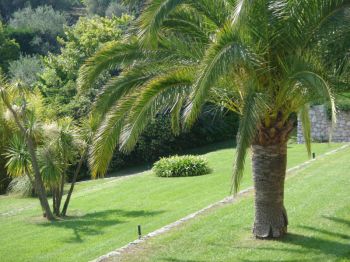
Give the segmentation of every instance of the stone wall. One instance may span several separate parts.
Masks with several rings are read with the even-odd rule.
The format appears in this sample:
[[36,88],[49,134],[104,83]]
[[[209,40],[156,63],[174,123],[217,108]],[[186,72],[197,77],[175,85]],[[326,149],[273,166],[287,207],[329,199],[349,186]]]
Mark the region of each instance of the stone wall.
[[[331,122],[325,106],[315,106],[311,107],[310,111],[311,129],[311,136],[313,141],[324,142],[329,140],[329,135],[331,128]],[[337,123],[335,129],[333,130],[332,137],[332,142],[350,142],[350,112],[339,112],[337,116]],[[302,132],[302,126],[300,120],[298,120],[298,128],[297,137],[298,143],[304,143],[304,140]]]

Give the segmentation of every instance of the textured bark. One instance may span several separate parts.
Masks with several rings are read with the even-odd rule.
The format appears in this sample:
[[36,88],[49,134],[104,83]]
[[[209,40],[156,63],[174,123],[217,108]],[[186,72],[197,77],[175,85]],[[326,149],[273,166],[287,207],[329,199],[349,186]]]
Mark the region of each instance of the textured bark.
[[44,211],[44,217],[45,217],[49,220],[53,220],[55,219],[52,213],[48,202],[46,193],[45,189],[40,172],[40,171],[36,156],[34,149],[34,144],[31,138],[32,137],[27,136],[26,137],[28,148],[31,158],[32,165],[35,177],[35,186],[42,208]]
[[283,236],[287,231],[288,220],[286,210],[284,206],[284,184],[286,171],[287,155],[287,147],[285,142],[280,144],[263,146],[261,145],[253,145],[252,148],[253,153],[252,157],[255,192],[255,220],[253,230],[253,234],[258,238],[277,238]]

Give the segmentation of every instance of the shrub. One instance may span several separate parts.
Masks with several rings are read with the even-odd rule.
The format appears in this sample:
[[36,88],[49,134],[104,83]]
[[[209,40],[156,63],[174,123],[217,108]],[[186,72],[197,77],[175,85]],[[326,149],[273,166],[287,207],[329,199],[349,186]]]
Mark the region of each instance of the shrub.
[[38,75],[43,69],[43,64],[41,61],[40,57],[32,56],[23,56],[21,55],[19,59],[20,60],[11,61],[9,64],[9,74],[12,80],[16,81],[20,81],[26,85],[27,86],[33,87],[36,82],[38,79]]
[[157,162],[154,165],[152,170],[157,176],[162,177],[180,177],[199,176],[204,175],[210,173],[210,169],[207,162],[204,158],[196,156],[189,155],[181,156],[176,155],[168,158],[162,158]]

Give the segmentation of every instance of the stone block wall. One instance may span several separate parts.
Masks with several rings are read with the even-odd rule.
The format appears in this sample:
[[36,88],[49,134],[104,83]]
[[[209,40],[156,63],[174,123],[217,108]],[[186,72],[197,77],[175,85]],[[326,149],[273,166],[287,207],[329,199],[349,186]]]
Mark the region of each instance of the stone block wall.
[[[311,136],[314,141],[321,142],[325,142],[329,140],[329,136],[331,128],[331,122],[327,113],[326,107],[322,105],[318,106],[312,106],[310,110],[311,130]],[[350,112],[344,112],[340,111],[337,116],[337,122],[336,126],[333,131],[332,136],[332,142],[350,142]],[[297,139],[298,143],[304,143],[304,139],[303,137],[301,121],[298,119]]]

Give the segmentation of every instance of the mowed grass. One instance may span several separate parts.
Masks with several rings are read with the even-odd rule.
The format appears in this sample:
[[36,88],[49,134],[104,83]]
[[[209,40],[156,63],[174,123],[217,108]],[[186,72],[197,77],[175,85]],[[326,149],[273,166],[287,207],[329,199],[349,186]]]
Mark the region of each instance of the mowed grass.
[[319,160],[308,167],[287,179],[286,186],[285,203],[289,216],[289,234],[281,240],[257,240],[252,237],[251,228],[254,213],[253,200],[253,194],[241,198],[238,202],[222,208],[218,208],[198,217],[175,230],[150,240],[140,246],[134,251],[122,257],[119,261],[175,261],[243,261],[247,262],[260,261],[350,261],[350,148],[343,151]]
[[[181,218],[229,195],[234,151],[233,147],[219,150],[204,154],[213,170],[212,174],[200,177],[174,178],[160,178],[156,177],[148,171],[138,176],[131,176],[78,183],[67,219],[50,223],[40,217],[40,207],[36,199],[9,197],[4,196],[0,198],[0,261],[88,261],[124,245],[137,238],[137,225],[142,224],[143,235]],[[303,145],[297,145],[291,144],[289,148],[288,166],[292,167],[307,160],[307,155]],[[336,148],[341,144],[313,144],[313,150],[318,155]],[[246,172],[242,185],[242,190],[251,184],[251,166],[248,158]],[[246,205],[241,206],[242,210],[234,211],[241,213],[251,209],[249,200]],[[319,192],[320,188],[309,188],[310,192],[306,193],[304,197]],[[219,235],[216,230],[212,230],[212,239]],[[251,222],[250,217],[244,226],[247,230]],[[217,225],[222,224],[220,220],[212,219]],[[236,223],[233,218],[231,227]],[[230,233],[229,228],[225,230]],[[317,199],[321,202],[322,198]]]

